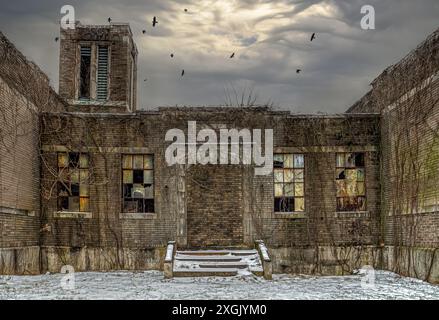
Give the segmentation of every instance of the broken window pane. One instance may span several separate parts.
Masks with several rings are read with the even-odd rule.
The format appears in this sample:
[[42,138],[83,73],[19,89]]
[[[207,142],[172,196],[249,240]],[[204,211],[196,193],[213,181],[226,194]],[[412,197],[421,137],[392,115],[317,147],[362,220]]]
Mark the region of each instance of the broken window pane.
[[345,166],[351,168],[355,167],[355,153],[347,153],[346,156],[346,162]]
[[302,183],[295,183],[294,188],[295,192],[294,190],[294,196],[297,197],[303,197],[304,195],[304,184]]
[[293,182],[294,180],[294,171],[289,169],[285,169],[287,170],[284,170],[284,182],[289,183],[289,182]]
[[364,169],[357,169],[357,181],[365,181]]
[[80,200],[80,211],[83,212],[88,212],[89,210],[89,198],[87,197],[81,197]]
[[274,168],[282,168],[284,167],[283,162],[284,162],[283,159],[283,155],[281,154],[275,154],[273,157],[273,162]]
[[305,203],[304,198],[300,197],[295,197],[294,200],[294,211],[301,212],[303,212],[305,207]]
[[275,169],[274,172],[274,179],[275,183],[282,183],[284,181],[283,178],[283,170],[281,169]]
[[138,202],[134,200],[124,200],[124,202],[123,211],[126,213],[135,213],[139,212],[138,207]]
[[148,185],[145,185],[144,196],[145,199],[153,199],[154,197],[154,189],[152,184]]
[[294,172],[294,181],[296,182],[300,182],[304,181],[304,170],[302,169],[295,169]]
[[77,169],[71,169],[70,172],[70,179],[71,183],[73,183],[78,184],[79,182],[79,170]]
[[133,177],[133,183],[139,183],[143,184],[144,182],[144,171],[142,170],[134,170],[132,171]]
[[132,163],[133,160],[132,155],[123,155],[122,162],[122,168],[125,169],[131,169],[133,168]]
[[144,158],[144,169],[153,169],[153,156],[151,155],[145,155]]
[[292,168],[294,167],[293,156],[292,154],[285,154],[283,155],[284,157],[284,168]]
[[337,197],[343,197],[347,196],[346,183],[344,180],[337,180],[336,183],[336,193]]
[[80,157],[79,161],[80,167],[81,168],[89,168],[89,159],[88,155],[84,154],[81,154]]
[[304,155],[302,154],[294,154],[294,167],[297,168],[304,168]]
[[343,153],[337,153],[336,158],[336,167],[340,168],[341,167],[345,167],[345,154]]
[[69,210],[69,198],[67,197],[58,197],[58,210],[63,211],[65,211]]
[[143,169],[143,155],[134,155],[133,158],[133,168],[136,169]]
[[132,198],[132,192],[133,184],[124,184],[123,187],[123,197],[126,198]]
[[347,180],[351,182],[355,182],[357,179],[357,170],[355,169],[347,169],[345,170],[346,180]]
[[144,188],[142,184],[134,184],[132,190],[132,191],[133,198],[144,198],[144,192],[145,192]]
[[287,183],[289,184],[284,184],[284,195],[288,197],[294,197],[294,184],[292,183]]
[[279,198],[275,198],[275,212],[281,212],[285,213],[294,212],[294,198],[292,197],[283,197]]
[[283,195],[283,184],[279,183],[276,183],[275,186],[275,197],[279,197]]
[[88,184],[89,182],[89,173],[88,169],[81,169],[80,171],[79,169],[80,177],[80,183],[83,184],[81,183]]
[[79,195],[82,197],[88,197],[89,195],[89,186],[86,184],[81,184],[80,187]]
[[71,184],[71,195],[74,196],[79,196],[79,184]]
[[355,166],[358,167],[364,167],[364,153],[356,153],[355,156]]
[[144,170],[144,183],[148,184],[152,184],[153,182],[153,171],[151,170]]
[[69,197],[69,211],[78,212],[80,209],[79,201],[79,197],[77,196],[73,196]]
[[346,169],[336,169],[336,179],[338,180],[342,180],[346,179],[345,170]]
[[131,170],[123,170],[123,183],[127,183],[132,184],[133,182],[133,171]]
[[78,168],[79,166],[79,153],[74,152],[70,152],[69,155],[69,166],[74,168]]
[[68,157],[67,153],[58,153],[58,166],[59,168],[63,168],[68,167]]

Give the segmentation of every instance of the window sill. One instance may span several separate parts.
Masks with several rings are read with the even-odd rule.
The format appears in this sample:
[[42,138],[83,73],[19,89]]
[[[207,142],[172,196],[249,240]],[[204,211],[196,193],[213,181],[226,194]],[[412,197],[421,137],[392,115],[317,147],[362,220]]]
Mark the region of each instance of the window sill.
[[336,210],[335,215],[336,218],[342,216],[348,216],[361,217],[370,216],[370,212],[368,211],[337,211]]
[[146,219],[150,220],[158,218],[156,213],[120,213],[119,216],[120,219]]
[[92,217],[92,212],[78,212],[62,211],[58,211],[53,213],[53,218],[78,218],[91,219]]
[[278,212],[274,212],[275,218],[292,219],[302,219],[306,218],[306,213],[304,212],[294,212],[288,213]]
[[31,211],[20,209],[5,207],[0,207],[0,213],[5,214],[17,215],[24,216],[36,217],[35,211]]

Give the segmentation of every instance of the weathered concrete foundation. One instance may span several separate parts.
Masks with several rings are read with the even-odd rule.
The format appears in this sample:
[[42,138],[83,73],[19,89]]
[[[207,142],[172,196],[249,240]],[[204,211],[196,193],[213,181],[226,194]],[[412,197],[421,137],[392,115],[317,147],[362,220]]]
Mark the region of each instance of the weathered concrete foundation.
[[0,248],[0,274],[9,275],[19,275],[40,274],[40,248],[37,246],[27,246],[29,247],[13,248]]
[[67,265],[71,265],[76,272],[87,271],[100,271],[123,270],[163,270],[163,265],[166,247],[132,249],[134,248],[124,248],[118,249],[113,247],[109,248],[99,248],[83,247],[78,249],[69,247],[41,247],[41,273],[52,272],[56,273],[60,271],[62,266]]

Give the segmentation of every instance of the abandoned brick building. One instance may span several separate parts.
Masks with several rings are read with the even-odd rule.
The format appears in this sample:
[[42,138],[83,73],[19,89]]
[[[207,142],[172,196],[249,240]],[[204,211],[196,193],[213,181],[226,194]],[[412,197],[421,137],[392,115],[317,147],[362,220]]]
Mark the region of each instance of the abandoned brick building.
[[[151,111],[139,110],[136,101],[137,50],[128,24],[112,24],[104,26],[78,26],[72,30],[61,30],[60,45],[59,94],[49,86],[48,78],[1,34],[0,53],[0,151],[0,274],[34,274],[49,271],[58,272],[63,264],[73,265],[76,270],[161,269],[167,241],[175,240],[179,247],[196,248],[221,247],[252,247],[255,240],[263,239],[272,255],[274,272],[329,274],[348,273],[364,264],[439,283],[439,168],[439,108],[438,103],[439,29],[401,61],[387,69],[373,81],[371,90],[345,113],[330,115],[299,115],[264,107],[160,108]],[[168,165],[164,154],[171,142],[165,140],[166,131],[177,127],[187,133],[189,121],[196,121],[198,129],[273,129],[273,171],[267,175],[254,175],[255,165],[248,164]]]

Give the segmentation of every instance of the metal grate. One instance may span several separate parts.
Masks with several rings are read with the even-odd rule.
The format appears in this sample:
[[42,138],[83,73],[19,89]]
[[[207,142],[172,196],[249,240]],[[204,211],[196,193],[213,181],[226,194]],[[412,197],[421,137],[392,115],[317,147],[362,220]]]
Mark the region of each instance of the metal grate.
[[108,90],[108,47],[104,46],[98,46],[98,54],[97,77],[97,100],[107,100]]

